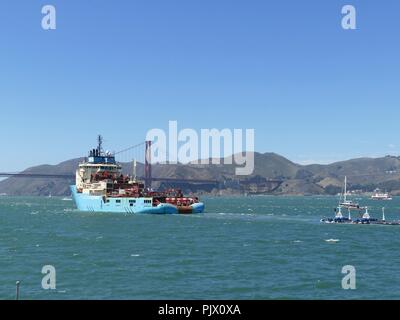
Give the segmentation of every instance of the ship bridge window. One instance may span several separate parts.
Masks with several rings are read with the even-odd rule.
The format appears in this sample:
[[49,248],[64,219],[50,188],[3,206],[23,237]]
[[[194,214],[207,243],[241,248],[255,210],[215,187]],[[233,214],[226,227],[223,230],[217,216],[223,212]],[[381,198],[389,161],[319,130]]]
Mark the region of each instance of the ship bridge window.
[[116,200],[116,203],[121,203],[121,200]]
[[129,203],[136,203],[136,200],[129,200]]

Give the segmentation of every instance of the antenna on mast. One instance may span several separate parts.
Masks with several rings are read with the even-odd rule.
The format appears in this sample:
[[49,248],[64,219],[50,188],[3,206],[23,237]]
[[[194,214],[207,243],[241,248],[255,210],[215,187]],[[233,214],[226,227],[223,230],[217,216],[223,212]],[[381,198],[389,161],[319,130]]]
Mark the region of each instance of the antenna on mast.
[[102,154],[102,146],[103,142],[103,138],[99,133],[98,138],[98,148],[97,148],[99,156]]

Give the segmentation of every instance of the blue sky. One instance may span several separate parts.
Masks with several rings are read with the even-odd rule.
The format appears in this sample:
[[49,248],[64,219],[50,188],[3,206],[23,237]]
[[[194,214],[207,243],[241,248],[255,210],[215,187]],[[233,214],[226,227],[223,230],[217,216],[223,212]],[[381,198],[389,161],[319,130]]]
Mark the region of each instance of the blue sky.
[[[256,132],[256,150],[261,152],[274,151],[300,163],[317,162],[323,163],[362,156],[377,156],[400,153],[399,107],[400,95],[400,45],[398,38],[400,27],[400,3],[396,1],[319,1],[193,0],[91,1],[87,0],[9,1],[2,1],[0,13],[0,146],[3,151],[0,160],[0,171],[17,171],[36,164],[47,163],[54,164],[67,159],[84,155],[100,132],[105,136],[108,148],[118,150],[143,140],[148,130],[154,128],[167,128],[169,120],[177,120],[181,128],[254,128]],[[50,3],[57,8],[57,30],[45,31],[41,28],[41,7]],[[350,3],[357,8],[357,30],[346,31],[341,28],[341,7]]]

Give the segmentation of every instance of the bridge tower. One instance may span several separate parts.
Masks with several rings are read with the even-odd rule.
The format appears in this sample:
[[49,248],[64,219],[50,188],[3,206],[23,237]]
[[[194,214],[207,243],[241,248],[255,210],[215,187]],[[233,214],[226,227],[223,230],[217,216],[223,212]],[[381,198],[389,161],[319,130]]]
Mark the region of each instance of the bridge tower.
[[145,187],[150,188],[151,188],[152,182],[152,178],[151,155],[151,151],[152,141],[146,141],[145,156],[145,165],[144,169],[145,177]]

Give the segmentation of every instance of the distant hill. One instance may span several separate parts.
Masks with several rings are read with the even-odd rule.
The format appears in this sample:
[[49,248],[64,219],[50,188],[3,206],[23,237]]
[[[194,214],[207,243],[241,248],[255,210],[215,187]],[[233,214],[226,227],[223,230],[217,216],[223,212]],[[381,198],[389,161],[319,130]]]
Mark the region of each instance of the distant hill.
[[[400,195],[400,158],[391,156],[380,158],[362,158],[339,162],[327,165],[299,165],[275,153],[255,153],[255,170],[252,176],[244,177],[235,176],[235,165],[215,165],[179,164],[173,165],[159,164],[153,165],[153,177],[217,180],[221,183],[217,190],[214,185],[183,183],[178,186],[187,191],[224,194],[235,194],[246,193],[283,195],[288,194],[302,195],[323,194],[336,194],[341,191],[344,177],[348,175],[349,189],[369,192],[378,187],[384,190]],[[46,196],[50,194],[57,196],[69,195],[69,185],[74,184],[74,180],[68,181],[64,179],[20,178],[10,178],[0,182],[0,193],[6,193],[10,195],[27,195]],[[72,159],[56,165],[42,165],[26,169],[23,173],[70,174],[74,174],[79,162],[84,159]],[[132,173],[131,163],[122,163],[124,174]],[[143,176],[144,166],[140,162],[137,169],[138,176]],[[154,183],[154,187],[167,187],[172,185],[164,183]],[[271,182],[270,179],[275,179],[282,182]]]
[[[42,196],[51,194],[54,195],[65,195],[69,194],[69,185],[74,182],[63,179],[54,179],[32,178],[9,178],[0,182],[0,193],[6,193],[9,195],[25,195]],[[23,173],[68,174],[74,173],[79,163],[82,159],[73,159],[61,163],[57,165],[41,165],[24,170]]]

